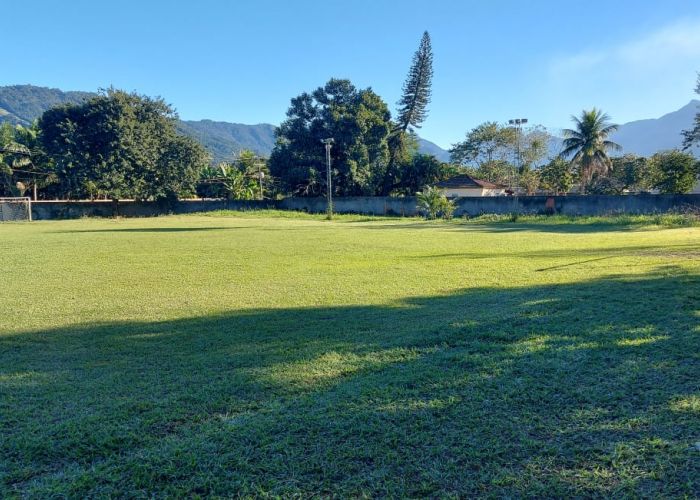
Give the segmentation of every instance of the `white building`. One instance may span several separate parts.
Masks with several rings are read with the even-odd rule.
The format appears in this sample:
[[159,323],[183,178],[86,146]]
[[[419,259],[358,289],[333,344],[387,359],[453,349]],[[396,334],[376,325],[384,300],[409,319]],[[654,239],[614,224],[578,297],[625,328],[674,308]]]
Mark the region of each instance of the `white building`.
[[506,195],[506,187],[486,181],[475,179],[470,176],[466,175],[458,175],[437,183],[436,187],[444,191],[445,195],[450,198],[453,197],[472,197],[501,196]]

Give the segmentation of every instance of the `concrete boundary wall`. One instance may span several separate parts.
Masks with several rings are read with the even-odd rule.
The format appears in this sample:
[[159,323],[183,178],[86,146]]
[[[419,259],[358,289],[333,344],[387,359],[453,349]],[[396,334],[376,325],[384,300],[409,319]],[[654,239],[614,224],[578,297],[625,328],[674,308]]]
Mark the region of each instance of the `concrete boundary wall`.
[[171,214],[182,214],[223,210],[252,210],[270,208],[276,208],[276,202],[272,201],[201,200],[183,200],[172,204],[126,200],[121,200],[116,203],[112,201],[40,201],[32,202],[32,215],[34,220],[71,219],[86,217],[148,217]]
[[[457,198],[455,216],[491,214],[534,214],[555,213],[571,215],[651,214],[673,212],[700,212],[700,194],[681,195],[632,195],[616,196],[612,195],[566,196],[479,197]],[[169,214],[181,214],[222,210],[247,210],[270,209],[305,211],[311,213],[322,213],[326,211],[326,198],[288,198],[283,200],[255,201],[217,200],[183,200],[173,204],[124,200],[117,203],[110,201],[38,201],[32,203],[32,212],[34,220],[67,219],[86,217],[145,217]],[[334,210],[338,213],[350,213],[370,215],[418,216],[415,197],[348,197],[334,199]]]

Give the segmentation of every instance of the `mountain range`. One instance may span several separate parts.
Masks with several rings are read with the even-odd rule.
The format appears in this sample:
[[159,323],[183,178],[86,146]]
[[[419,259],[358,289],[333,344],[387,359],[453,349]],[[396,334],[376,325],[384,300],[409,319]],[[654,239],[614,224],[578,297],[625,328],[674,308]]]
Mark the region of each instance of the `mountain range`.
[[[620,126],[617,132],[612,135],[611,140],[623,146],[623,153],[632,153],[642,156],[650,156],[659,151],[681,148],[683,139],[681,131],[693,128],[694,117],[700,110],[700,100],[691,100],[688,104],[675,111],[666,114],[656,119],[647,119],[629,122]],[[696,147],[693,151],[697,156],[700,149]]]
[[[260,124],[252,125],[208,120],[188,121],[184,120],[177,123],[180,132],[197,140],[208,150],[215,162],[229,160],[238,152],[244,149],[248,149],[267,157],[275,144],[275,126],[271,124]],[[612,140],[623,146],[623,153],[632,153],[648,157],[658,151],[681,147],[682,141],[681,131],[691,128],[695,115],[700,109],[700,101],[692,100],[686,105],[659,118],[634,121],[621,125],[616,133],[612,136]],[[78,103],[97,94],[91,92],[69,91],[29,85],[14,85],[12,86],[0,86],[0,122],[27,125],[37,118],[46,110],[53,106],[68,103]],[[449,161],[449,153],[437,145],[423,138],[419,138],[419,152],[430,154],[443,161]],[[700,148],[695,148],[696,154],[700,153]],[[551,149],[558,149],[558,144]]]

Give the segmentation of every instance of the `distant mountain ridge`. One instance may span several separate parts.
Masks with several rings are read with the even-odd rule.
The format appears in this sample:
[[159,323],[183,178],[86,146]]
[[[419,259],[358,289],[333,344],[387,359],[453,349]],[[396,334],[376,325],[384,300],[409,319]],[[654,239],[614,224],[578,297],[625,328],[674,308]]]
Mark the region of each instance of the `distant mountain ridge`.
[[[243,149],[249,149],[263,156],[268,156],[274,146],[276,126],[266,123],[254,125],[207,120],[189,121],[179,121],[178,128],[180,132],[197,140],[206,148],[215,162],[230,160]],[[660,150],[680,148],[683,140],[681,132],[692,127],[695,115],[700,109],[700,101],[694,100],[681,108],[659,118],[634,121],[621,125],[611,139],[623,145],[623,153],[632,153],[644,156],[649,156]],[[37,118],[46,110],[53,106],[68,103],[79,103],[97,94],[92,92],[70,91],[66,92],[53,88],[39,87],[31,85],[0,86],[0,122],[27,125]],[[427,140],[419,137],[419,152],[426,154],[430,154],[442,161],[449,161],[449,152]],[[550,154],[557,153],[561,148],[560,142],[555,140],[550,148]],[[700,156],[700,148],[694,148],[694,152]]]
[[251,125],[205,120],[197,121],[179,121],[178,130],[183,134],[189,136],[200,142],[211,155],[214,162],[224,161],[233,159],[238,152],[245,149],[251,150],[262,156],[269,156],[275,143],[275,131],[276,127],[270,124],[263,124]]
[[[682,148],[683,138],[681,134],[683,130],[691,129],[696,115],[700,110],[700,100],[691,100],[688,104],[675,111],[666,114],[658,118],[633,121],[620,125],[618,131],[611,136],[611,140],[623,146],[622,154],[631,153],[642,156],[650,156],[659,151]],[[700,152],[697,148],[692,149],[696,154]]]
[[71,103],[72,104],[79,103],[97,94],[91,92],[73,91],[64,92],[58,89],[25,85],[0,86],[0,122],[9,122],[14,124],[29,125],[45,111],[54,106]]

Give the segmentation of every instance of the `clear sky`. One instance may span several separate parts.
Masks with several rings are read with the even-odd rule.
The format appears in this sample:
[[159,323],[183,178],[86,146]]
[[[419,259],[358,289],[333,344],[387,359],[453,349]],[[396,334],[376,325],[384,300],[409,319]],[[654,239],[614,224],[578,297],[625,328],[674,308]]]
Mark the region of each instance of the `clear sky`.
[[40,1],[2,0],[1,17],[4,54],[0,70],[0,85],[29,83],[69,90],[92,90],[110,86],[161,97],[175,106],[183,119],[210,119],[244,123],[278,123],[283,120],[291,97],[318,87],[331,77],[349,78],[359,87],[372,87],[394,109],[413,54],[425,29],[431,33],[434,56],[433,99],[421,135],[445,148],[462,138],[466,131],[484,121],[523,117],[552,128],[567,126],[570,115],[592,106],[602,107],[617,123],[658,116],[678,108],[692,99],[696,75],[700,68],[700,0],[589,0],[580,2],[532,0],[420,0],[325,0],[202,0]]

